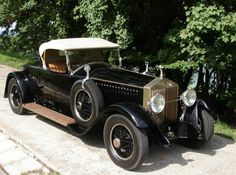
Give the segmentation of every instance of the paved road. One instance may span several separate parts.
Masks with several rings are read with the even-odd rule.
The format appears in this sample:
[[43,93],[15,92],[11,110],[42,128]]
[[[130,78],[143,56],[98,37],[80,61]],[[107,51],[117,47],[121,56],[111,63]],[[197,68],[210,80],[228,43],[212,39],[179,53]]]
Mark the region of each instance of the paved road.
[[37,115],[31,114],[20,116],[13,113],[10,109],[7,99],[2,98],[5,85],[5,77],[10,68],[0,65],[0,129],[5,133],[29,149],[39,159],[50,167],[58,171],[63,175],[82,174],[94,174],[98,175],[107,174],[140,174],[179,175],[177,174],[183,175],[187,174],[196,175],[228,175],[236,172],[236,144],[229,140],[215,135],[209,144],[199,150],[193,150],[177,145],[171,150],[163,148],[159,144],[151,146],[148,160],[137,170],[133,172],[126,171],[114,165],[110,159],[104,147],[102,139],[102,133],[94,131],[85,136],[78,138],[68,133],[66,129]]
[[49,173],[51,171],[43,164],[26,149],[19,144],[18,145],[17,141],[13,140],[1,131],[0,132],[0,175],[10,174],[11,175],[21,175],[22,173],[26,173],[34,171],[35,172],[41,172],[45,174]]

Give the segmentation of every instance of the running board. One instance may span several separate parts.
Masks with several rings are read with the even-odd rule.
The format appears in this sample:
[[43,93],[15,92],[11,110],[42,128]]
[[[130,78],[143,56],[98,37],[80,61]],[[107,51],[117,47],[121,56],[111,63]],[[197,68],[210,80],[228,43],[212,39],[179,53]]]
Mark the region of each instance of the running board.
[[34,103],[26,103],[22,105],[24,108],[33,112],[39,115],[49,119],[55,122],[64,126],[67,126],[72,125],[76,123],[74,119],[63,114],[55,111],[44,106]]

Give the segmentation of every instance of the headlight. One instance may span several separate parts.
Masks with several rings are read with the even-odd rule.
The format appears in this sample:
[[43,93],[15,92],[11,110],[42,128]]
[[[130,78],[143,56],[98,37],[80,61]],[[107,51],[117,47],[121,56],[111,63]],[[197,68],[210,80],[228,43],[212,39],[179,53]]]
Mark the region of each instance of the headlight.
[[160,94],[158,93],[154,96],[153,96],[149,102],[149,106],[153,112],[157,114],[159,113],[164,109],[165,105],[165,98]]
[[185,93],[184,91],[180,97],[184,104],[188,107],[192,106],[195,102],[197,97],[196,92],[195,90],[186,90]]

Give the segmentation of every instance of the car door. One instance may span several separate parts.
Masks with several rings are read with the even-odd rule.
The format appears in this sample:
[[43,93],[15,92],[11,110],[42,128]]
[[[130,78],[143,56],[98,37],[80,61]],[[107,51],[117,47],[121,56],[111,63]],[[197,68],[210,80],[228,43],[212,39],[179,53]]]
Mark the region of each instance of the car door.
[[40,93],[43,97],[44,98],[63,105],[69,105],[70,97],[70,92],[71,88],[75,81],[79,80],[81,78],[78,76],[73,76],[69,74],[63,73],[54,72],[49,70],[44,70],[42,67],[30,66],[29,71],[31,75],[36,81],[41,93]]
[[63,74],[47,70],[48,71],[45,71],[42,79],[41,80],[41,84],[43,93],[45,97],[45,98],[49,99],[54,102],[59,103],[64,105],[69,106],[70,100],[70,92],[72,85],[80,78],[73,76],[72,76],[69,74]]

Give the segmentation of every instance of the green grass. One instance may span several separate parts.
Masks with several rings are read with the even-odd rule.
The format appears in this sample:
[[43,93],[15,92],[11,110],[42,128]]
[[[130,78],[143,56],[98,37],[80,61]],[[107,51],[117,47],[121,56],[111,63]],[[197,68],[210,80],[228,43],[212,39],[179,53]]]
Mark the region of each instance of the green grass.
[[15,68],[19,68],[23,66],[22,65],[33,62],[33,59],[25,58],[22,56],[17,55],[13,53],[8,53],[1,51],[0,52],[0,64],[7,65]]
[[236,129],[232,128],[232,127],[225,123],[220,121],[216,121],[215,126],[215,134],[228,138],[234,141],[236,141]]

